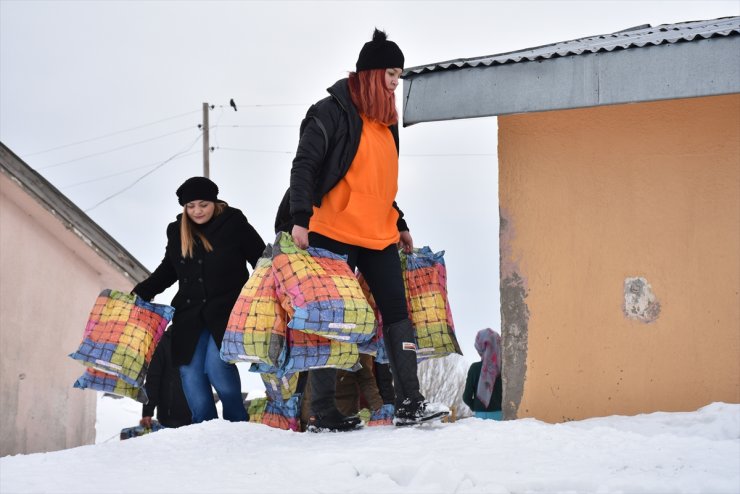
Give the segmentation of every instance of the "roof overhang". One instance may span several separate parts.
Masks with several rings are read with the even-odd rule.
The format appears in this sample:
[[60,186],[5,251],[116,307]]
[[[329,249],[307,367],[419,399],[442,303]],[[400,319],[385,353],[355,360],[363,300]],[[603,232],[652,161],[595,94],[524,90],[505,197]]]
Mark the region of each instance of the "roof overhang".
[[726,94],[740,92],[740,36],[735,35],[624,49],[497,65],[470,67],[407,74],[403,86],[403,126],[425,122],[599,106]]
[[131,278],[134,283],[142,281],[148,277],[150,273],[141,263],[86,214],[63,194],[38,173],[32,169],[0,141],[0,173],[4,174],[64,225],[64,227],[78,237],[101,257],[112,265],[125,276]]

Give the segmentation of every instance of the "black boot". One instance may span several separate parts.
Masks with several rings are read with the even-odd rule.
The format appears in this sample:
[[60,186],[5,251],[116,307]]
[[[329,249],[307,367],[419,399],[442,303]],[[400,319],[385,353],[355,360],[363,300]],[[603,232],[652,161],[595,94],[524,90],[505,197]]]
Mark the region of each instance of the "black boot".
[[382,328],[387,353],[392,372],[395,394],[395,408],[394,425],[412,425],[434,419],[441,418],[449,414],[449,408],[441,404],[428,403],[420,391],[417,369],[417,357],[413,326],[409,318]]
[[336,381],[336,369],[331,368],[313,369],[309,373],[311,392],[311,413],[306,430],[310,432],[332,432],[349,431],[361,427],[361,420],[356,416],[345,416],[338,411],[334,400]]

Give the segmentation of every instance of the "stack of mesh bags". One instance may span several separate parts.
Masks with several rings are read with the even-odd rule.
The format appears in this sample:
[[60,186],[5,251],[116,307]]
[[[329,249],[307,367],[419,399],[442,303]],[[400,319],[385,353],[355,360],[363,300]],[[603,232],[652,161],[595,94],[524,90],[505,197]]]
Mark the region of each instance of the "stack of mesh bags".
[[318,248],[298,249],[289,234],[280,232],[274,245],[268,247],[244,287],[232,311],[226,330],[221,350],[221,358],[228,362],[252,362],[251,371],[275,374],[279,378],[305,370],[328,367],[351,370],[358,367],[358,348],[372,340],[375,330],[374,315],[354,275],[346,263],[346,258]]
[[82,389],[87,388],[132,398],[145,404],[148,400],[143,388],[144,380],[155,349],[174,314],[174,308],[167,305],[149,303],[135,295],[109,289],[105,289],[99,294],[89,316],[82,341],[77,350],[68,356],[87,366],[85,373],[74,383],[74,387]]

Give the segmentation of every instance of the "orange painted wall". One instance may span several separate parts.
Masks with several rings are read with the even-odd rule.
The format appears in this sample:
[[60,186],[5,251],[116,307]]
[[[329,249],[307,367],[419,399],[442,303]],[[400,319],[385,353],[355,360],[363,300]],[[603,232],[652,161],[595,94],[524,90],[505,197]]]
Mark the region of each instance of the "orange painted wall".
[[[692,410],[716,401],[740,403],[740,94],[499,117],[499,180],[501,213],[505,226],[501,235],[502,277],[515,272],[523,279],[529,316],[526,339],[526,365],[517,416],[556,422],[615,414]],[[649,282],[662,309],[654,322],[646,323],[626,317],[623,308],[626,277],[644,277]],[[505,381],[504,401],[512,399],[513,383]],[[508,329],[503,322],[504,342]]]

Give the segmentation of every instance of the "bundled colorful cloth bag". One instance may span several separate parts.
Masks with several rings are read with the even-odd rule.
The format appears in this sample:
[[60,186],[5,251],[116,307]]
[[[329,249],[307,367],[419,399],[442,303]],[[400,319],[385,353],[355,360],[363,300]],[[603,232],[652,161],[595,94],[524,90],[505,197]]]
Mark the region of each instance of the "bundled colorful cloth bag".
[[166,328],[174,314],[174,308],[167,305],[149,303],[135,295],[113,290],[107,289],[100,293],[90,314],[80,346],[70,357],[80,361],[86,366],[109,373],[135,387],[141,387],[154,351]]
[[368,408],[364,408],[359,411],[358,414],[367,427],[393,425],[393,420],[395,409],[394,404],[384,404],[380,409],[373,411]]
[[254,271],[244,286],[232,310],[223,339],[220,353],[221,359],[229,363],[242,362],[262,363],[270,367],[280,368],[285,361],[287,348],[286,343],[287,316],[277,297],[272,267],[271,249],[269,245],[263,257],[259,259]]
[[249,422],[257,423],[261,423],[264,415],[267,402],[267,397],[254,398],[256,399],[249,400],[247,410]]
[[299,382],[300,374],[296,372],[297,373],[287,373],[280,377],[271,373],[262,373],[261,377],[265,386],[265,390],[268,400],[275,401],[286,401],[296,394]]
[[148,403],[148,398],[144,388],[134,386],[118,378],[114,375],[92,368],[88,368],[82,376],[74,383],[73,387],[81,389],[89,389],[131,398],[144,404]]
[[364,343],[372,338],[376,327],[374,314],[361,290],[354,273],[350,270],[345,258],[323,249],[309,247],[306,251],[298,248],[289,234],[282,232],[277,237],[273,251],[273,269],[278,287],[278,293],[284,297],[283,304],[289,315],[288,328],[349,343]]
[[301,394],[297,392],[298,385],[300,378],[299,373],[285,374],[281,377],[278,377],[274,374],[264,372],[261,376],[265,387],[267,400],[261,422],[262,423],[271,427],[287,430],[300,431],[300,402]]
[[290,373],[319,368],[324,368],[328,367],[349,370],[355,370],[360,367],[358,349],[357,345],[323,337],[315,334],[311,334],[296,330],[288,330],[289,349],[286,361],[279,374],[286,372]]
[[447,294],[447,277],[443,251],[435,253],[428,247],[423,247],[408,255],[400,251],[404,282],[406,288],[409,316],[414,325],[417,342],[417,354],[419,359],[444,356],[454,353],[462,354],[454,332],[454,326]]

